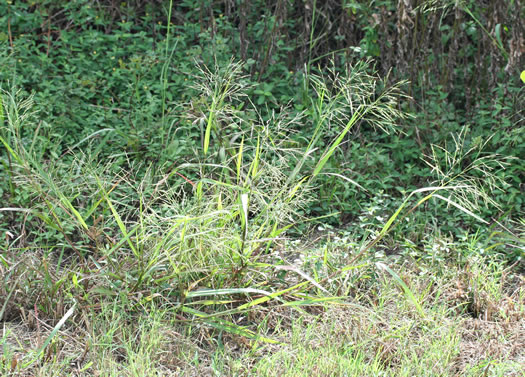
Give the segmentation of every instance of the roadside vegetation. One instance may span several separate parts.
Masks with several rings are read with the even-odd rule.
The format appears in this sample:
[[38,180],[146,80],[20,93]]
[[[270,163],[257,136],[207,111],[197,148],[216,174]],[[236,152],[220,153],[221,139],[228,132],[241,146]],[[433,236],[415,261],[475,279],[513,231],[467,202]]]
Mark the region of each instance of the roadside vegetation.
[[525,154],[523,26],[525,11],[520,1],[349,1],[335,2],[139,1],[38,1],[2,2],[0,13],[0,376],[525,376],[525,238],[524,191]]

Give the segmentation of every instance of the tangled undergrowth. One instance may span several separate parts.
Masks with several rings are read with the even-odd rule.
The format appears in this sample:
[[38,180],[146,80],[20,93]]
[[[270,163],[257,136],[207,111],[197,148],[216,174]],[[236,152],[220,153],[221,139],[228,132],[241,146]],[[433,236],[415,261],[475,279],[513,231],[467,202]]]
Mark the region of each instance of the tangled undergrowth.
[[[170,1],[163,16],[158,2],[115,3],[74,0],[57,11],[56,2],[23,2],[0,4],[8,32],[0,31],[0,106],[0,374],[7,376],[200,376],[204,375],[319,376],[524,376],[525,308],[523,186],[523,88],[508,80],[518,62],[520,20],[514,12],[505,26],[500,18],[510,10],[508,2],[488,17],[481,7],[463,2],[425,1],[414,7],[405,1],[364,4],[344,1],[341,20],[331,20],[335,2],[313,3],[300,10],[295,3],[280,2],[259,22],[245,6],[237,15],[223,2],[212,1],[198,9],[189,3]],[[336,25],[350,22],[361,31],[346,37]],[[427,31],[419,47],[410,24]],[[398,55],[377,55],[395,40]],[[341,51],[330,50],[345,39],[354,43]],[[477,86],[478,70],[483,68],[484,79]],[[241,57],[233,58],[238,40]],[[475,55],[476,47],[490,52]],[[399,59],[396,69],[385,68]],[[466,80],[451,84],[461,74]],[[294,22],[294,13],[306,16]],[[405,63],[417,59],[412,68]]]

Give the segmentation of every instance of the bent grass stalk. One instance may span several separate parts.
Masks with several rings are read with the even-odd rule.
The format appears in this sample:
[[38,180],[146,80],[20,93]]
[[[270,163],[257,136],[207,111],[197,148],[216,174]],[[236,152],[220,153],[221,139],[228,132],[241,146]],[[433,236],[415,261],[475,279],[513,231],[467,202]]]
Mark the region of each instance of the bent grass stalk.
[[56,324],[51,332],[39,349],[34,353],[29,361],[23,364],[24,369],[30,366],[40,358],[50,343],[66,322],[73,314],[77,305],[75,303],[64,315],[57,324]]

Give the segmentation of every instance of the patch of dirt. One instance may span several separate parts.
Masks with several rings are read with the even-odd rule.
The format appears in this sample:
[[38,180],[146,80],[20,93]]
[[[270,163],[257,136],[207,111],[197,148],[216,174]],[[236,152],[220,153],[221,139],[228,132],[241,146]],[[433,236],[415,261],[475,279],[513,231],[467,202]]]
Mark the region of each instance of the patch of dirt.
[[[478,365],[482,362],[491,360],[508,361],[514,361],[525,368],[525,317],[518,321],[510,322],[494,322],[471,318],[463,321],[459,331],[461,336],[460,347],[460,352],[457,358],[457,369],[461,371],[466,371],[470,366]],[[523,371],[518,371],[508,376],[523,376]]]

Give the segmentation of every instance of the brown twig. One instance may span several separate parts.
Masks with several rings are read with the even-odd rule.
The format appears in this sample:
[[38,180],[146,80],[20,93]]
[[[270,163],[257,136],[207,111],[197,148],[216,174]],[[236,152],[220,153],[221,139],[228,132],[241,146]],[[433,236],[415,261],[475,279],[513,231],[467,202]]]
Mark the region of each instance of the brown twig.
[[8,33],[10,44],[11,49],[13,49],[13,40],[12,36],[11,27],[10,19],[9,17],[7,21],[8,29]]

